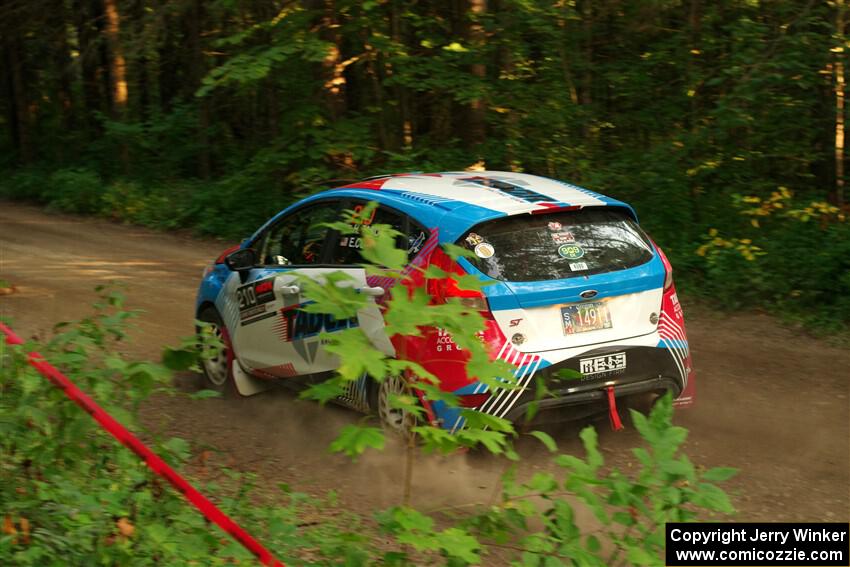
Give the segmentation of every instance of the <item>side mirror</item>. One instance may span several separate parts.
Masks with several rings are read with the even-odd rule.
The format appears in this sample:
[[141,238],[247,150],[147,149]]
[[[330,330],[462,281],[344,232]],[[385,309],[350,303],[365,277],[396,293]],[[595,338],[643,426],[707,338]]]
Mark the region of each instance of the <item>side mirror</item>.
[[233,271],[243,271],[252,269],[258,264],[258,260],[256,251],[250,248],[243,248],[235,251],[225,257],[224,262],[227,267]]

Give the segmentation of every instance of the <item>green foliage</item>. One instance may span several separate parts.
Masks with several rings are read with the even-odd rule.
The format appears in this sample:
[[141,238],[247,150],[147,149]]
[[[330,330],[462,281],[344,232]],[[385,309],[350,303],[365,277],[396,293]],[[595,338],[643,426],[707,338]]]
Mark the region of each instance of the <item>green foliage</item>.
[[[646,446],[633,450],[639,466],[627,473],[607,466],[598,446],[596,431],[590,427],[581,432],[586,457],[561,455],[555,458],[561,473],[537,473],[521,482],[511,473],[504,475],[501,500],[496,504],[460,518],[448,529],[439,529],[433,519],[409,508],[399,507],[377,515],[383,529],[419,552],[433,552],[443,556],[448,565],[487,563],[487,554],[508,549],[514,553],[514,564],[526,566],[563,565],[596,565],[602,567],[633,565],[663,565],[665,522],[719,519],[734,512],[728,497],[715,483],[726,481],[736,473],[734,469],[720,467],[701,472],[679,450],[688,432],[672,424],[672,400],[668,394],[657,403],[648,417],[633,411],[632,418]],[[590,512],[596,521],[592,527],[577,519],[582,512]],[[555,444],[542,434],[536,436],[553,449]],[[404,554],[405,559],[412,560],[413,556]]]
[[42,195],[48,204],[62,210],[78,213],[92,213],[97,212],[102,183],[98,175],[91,171],[80,169],[73,169],[69,170],[60,170],[50,175],[48,179],[48,184],[44,189]]
[[[0,340],[0,565],[118,565],[183,564],[223,565],[255,561],[248,552],[205,519],[138,458],[101,429],[91,417],[65,397],[63,393],[26,363],[26,352],[36,346],[10,347]],[[37,349],[123,424],[139,431],[134,410],[156,390],[168,391],[172,375],[165,367],[151,363],[126,360],[114,351],[114,341],[126,335],[125,327],[132,314],[121,310],[122,295],[104,288],[93,315],[77,323],[60,325],[61,333]],[[212,482],[203,477],[191,480],[215,500],[218,505],[273,550],[287,564],[324,564],[337,561],[360,566],[367,560],[357,518],[346,517],[317,526],[299,527],[299,510],[323,507],[321,502],[285,488],[273,496],[274,505],[258,505],[252,476],[222,469],[223,482]],[[179,470],[198,455],[190,442],[177,438],[158,440],[152,432],[140,431],[156,451]]]

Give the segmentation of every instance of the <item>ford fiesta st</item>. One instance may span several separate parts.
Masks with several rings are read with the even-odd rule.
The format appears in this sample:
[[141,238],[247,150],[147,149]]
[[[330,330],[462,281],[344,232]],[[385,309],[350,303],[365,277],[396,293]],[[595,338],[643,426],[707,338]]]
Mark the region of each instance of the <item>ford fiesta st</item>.
[[[682,312],[673,283],[672,270],[663,252],[642,230],[630,205],[570,184],[537,176],[503,171],[384,175],[316,194],[284,209],[238,246],[226,251],[206,270],[196,299],[197,318],[210,324],[223,346],[202,364],[209,385],[221,389],[231,383],[242,396],[256,393],[274,381],[303,386],[332,373],[338,362],[322,348],[320,334],[359,326],[379,350],[416,361],[440,379],[440,388],[458,394],[462,406],[511,420],[519,419],[533,400],[533,378],[548,380],[551,395],[539,402],[540,410],[566,420],[590,407],[608,407],[615,422],[617,397],[671,392],[680,406],[693,401],[694,378]],[[340,234],[325,224],[339,220],[344,210],[353,210],[377,201],[372,223],[390,225],[402,234],[412,269],[435,265],[448,272],[471,274],[488,283],[481,292],[464,291],[448,284],[429,287],[435,302],[462,295],[486,316],[486,329],[483,338],[492,355],[514,366],[518,388],[494,389],[466,377],[463,355],[446,332],[436,328],[420,337],[387,337],[383,331],[382,298],[395,281],[365,275],[358,237]],[[304,302],[295,274],[318,277],[333,271],[347,272],[373,301],[349,321],[298,310]],[[389,378],[377,383],[364,375],[339,401],[362,411],[377,413],[388,428],[404,428],[409,416],[388,404],[389,395],[403,390],[404,380]],[[419,397],[432,422],[452,430],[462,425],[461,410]],[[445,243],[460,245],[471,252],[470,257],[451,260],[439,246]],[[565,381],[554,378],[562,368],[580,373],[581,379]]]

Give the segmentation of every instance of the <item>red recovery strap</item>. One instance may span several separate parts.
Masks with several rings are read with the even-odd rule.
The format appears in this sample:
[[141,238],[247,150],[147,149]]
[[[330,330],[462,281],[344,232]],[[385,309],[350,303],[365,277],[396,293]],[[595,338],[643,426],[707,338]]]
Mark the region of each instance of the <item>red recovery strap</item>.
[[606,387],[609,409],[609,415],[612,427],[616,431],[623,430],[623,426],[617,410],[615,395],[614,390],[614,385]]
[[[185,479],[80,389],[68,378],[36,352],[29,352],[27,361],[41,374],[62,390],[74,402],[93,417],[99,424],[117,440],[142,458],[154,473],[165,479],[199,510],[204,517],[213,522],[244,546],[264,565],[275,567],[285,567],[269,551],[198,491]],[[10,345],[22,345],[23,341],[7,326],[0,322],[0,331],[6,335],[6,343]]]

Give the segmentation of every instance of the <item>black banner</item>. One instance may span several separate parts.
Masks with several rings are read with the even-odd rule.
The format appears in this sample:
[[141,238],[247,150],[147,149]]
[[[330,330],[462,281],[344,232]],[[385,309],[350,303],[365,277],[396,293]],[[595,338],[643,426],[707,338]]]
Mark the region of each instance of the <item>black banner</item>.
[[675,566],[820,566],[825,567],[850,565],[850,526],[846,523],[667,523],[666,528],[666,566]]

